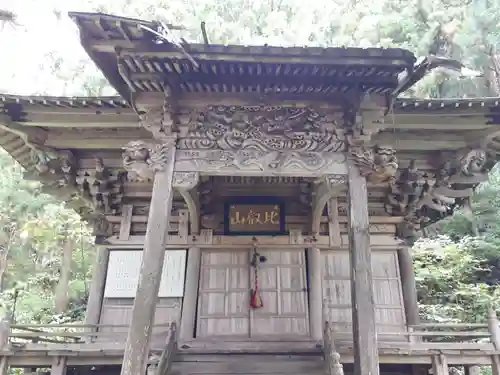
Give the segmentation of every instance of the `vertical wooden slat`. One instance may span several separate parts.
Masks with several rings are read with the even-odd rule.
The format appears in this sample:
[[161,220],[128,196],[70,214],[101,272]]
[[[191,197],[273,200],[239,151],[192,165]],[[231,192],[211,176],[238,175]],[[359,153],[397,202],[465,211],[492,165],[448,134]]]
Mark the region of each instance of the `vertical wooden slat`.
[[[85,318],[85,324],[90,325],[97,325],[99,322],[101,313],[104,294],[109,257],[109,249],[103,246],[99,246],[96,251],[97,251],[95,262],[93,268],[93,272]],[[92,341],[92,337],[88,337],[88,341]],[[94,332],[96,329],[92,329]]]
[[352,311],[355,369],[354,374],[359,375],[379,375],[379,367],[377,337],[375,315],[375,306],[373,288],[369,227],[368,199],[366,178],[361,175],[359,169],[352,161],[347,160],[348,177],[349,221],[349,239],[351,274]]
[[178,231],[178,236],[180,237],[187,242],[187,239],[189,227],[189,214],[188,210],[179,210],[178,216],[179,214]]
[[412,257],[408,247],[401,247],[398,252],[398,256],[401,279],[402,285],[404,306],[405,310],[406,322],[409,325],[416,325],[420,322],[417,295],[415,278],[414,274]]
[[432,358],[432,363],[433,375],[447,375],[449,374],[449,370],[447,360],[445,356],[441,354],[439,355],[434,355]]
[[130,236],[133,212],[133,205],[129,204],[125,205],[123,205],[122,210],[122,215],[120,227],[119,239],[122,240],[128,240]]
[[496,313],[492,306],[488,306],[488,323],[489,331],[491,334],[491,340],[496,350],[500,350],[500,330],[499,321]]
[[150,209],[144,245],[144,249],[139,282],[132,312],[131,324],[129,330],[125,347],[123,362],[120,375],[135,375],[144,374],[146,370],[146,360],[148,356],[150,339],[165,255],[164,247],[168,232],[168,227],[171,215],[173,192],[172,182],[175,157],[175,149],[173,146],[169,151],[168,162],[164,170],[155,173]]
[[338,202],[337,198],[332,198],[327,202],[328,222],[328,229],[330,240],[330,245],[333,247],[337,247],[341,246],[341,240],[340,227],[338,213]]
[[182,308],[182,312],[180,330],[180,340],[189,340],[193,338],[195,326],[196,306],[198,295],[201,258],[201,252],[199,248],[190,248],[187,253],[187,261],[184,296]]
[[308,259],[309,294],[309,308],[310,330],[312,339],[316,341],[322,340],[323,333],[322,330],[324,322],[323,320],[322,291],[323,290],[322,286],[321,257],[320,249],[314,248],[307,249]]

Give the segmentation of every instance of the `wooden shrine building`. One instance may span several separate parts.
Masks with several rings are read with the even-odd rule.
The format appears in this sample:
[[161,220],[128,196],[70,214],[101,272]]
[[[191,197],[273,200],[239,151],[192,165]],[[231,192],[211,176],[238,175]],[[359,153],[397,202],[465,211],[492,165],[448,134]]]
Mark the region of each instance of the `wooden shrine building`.
[[[72,17],[80,29],[82,45],[121,97],[73,98],[1,96],[0,145],[25,167],[27,176],[42,181],[46,190],[69,202],[93,221],[99,249],[88,303],[86,321],[75,340],[77,327],[45,335],[72,338],[74,342],[28,342],[20,327],[4,327],[0,367],[52,368],[52,374],[83,373],[135,375],[150,374],[340,374],[340,370],[361,375],[422,373],[433,367],[434,375],[447,375],[448,365],[489,366],[499,375],[500,327],[492,310],[488,325],[476,325],[473,333],[451,331],[456,327],[436,326],[442,333],[420,324],[411,256],[405,242],[427,226],[451,214],[455,207],[466,205],[474,187],[485,179],[500,155],[500,99],[465,100],[404,100],[396,97],[424,75],[425,69],[409,51],[397,49],[247,47],[164,42],[156,36],[168,31],[154,23],[98,14],[72,13]],[[453,340],[433,340],[441,334]]]

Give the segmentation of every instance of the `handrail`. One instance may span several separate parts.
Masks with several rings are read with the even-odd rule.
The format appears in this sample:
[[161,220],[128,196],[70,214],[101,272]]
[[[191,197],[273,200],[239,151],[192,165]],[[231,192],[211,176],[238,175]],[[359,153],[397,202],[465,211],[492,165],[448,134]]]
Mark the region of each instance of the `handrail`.
[[[53,343],[72,343],[91,342],[94,338],[108,337],[112,338],[117,336],[116,329],[124,328],[128,328],[130,325],[122,324],[118,325],[106,324],[97,324],[93,325],[76,323],[77,324],[63,324],[59,325],[51,324],[17,324],[9,325],[7,321],[2,321],[2,331],[0,335],[7,336],[6,342],[18,343],[27,342],[31,341]],[[163,324],[155,324],[152,328],[171,328],[174,323],[165,323]]]

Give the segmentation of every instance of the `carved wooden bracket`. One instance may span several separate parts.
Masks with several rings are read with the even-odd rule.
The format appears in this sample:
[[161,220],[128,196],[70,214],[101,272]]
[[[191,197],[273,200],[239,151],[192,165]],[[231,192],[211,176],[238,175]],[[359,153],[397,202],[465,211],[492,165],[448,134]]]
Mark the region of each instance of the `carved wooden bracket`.
[[155,172],[163,169],[169,161],[169,152],[175,145],[175,137],[165,138],[163,143],[152,143],[139,140],[130,142],[122,148],[124,151],[122,155],[124,168],[128,173],[128,180],[145,181],[152,181],[154,177]]
[[198,185],[199,181],[199,172],[174,172],[172,185],[175,189],[188,191],[194,189]]
[[386,205],[386,211],[396,216],[404,216],[405,220],[398,233],[399,237],[411,239],[418,236],[418,231],[428,225],[453,213],[454,208],[467,202],[478,184],[487,180],[488,173],[496,161],[492,154],[482,149],[469,149],[458,153],[455,158],[443,161],[433,174],[424,173],[418,170],[413,162],[406,168],[400,171],[396,180],[390,185]]
[[386,183],[394,180],[398,167],[398,162],[395,150],[391,147],[377,145],[373,147],[355,146],[350,148],[350,156],[359,169],[362,176],[366,177],[368,181],[375,183]]
[[312,231],[315,235],[319,233],[321,217],[328,200],[338,194],[345,185],[347,180],[345,175],[338,175],[332,174],[330,175],[326,175],[320,178],[315,181],[315,188],[313,194],[312,217]]
[[123,186],[123,175],[117,171],[113,171],[105,166],[101,158],[96,158],[96,168],[78,169],[77,162],[73,154],[69,151],[59,151],[46,147],[32,148],[31,156],[35,166],[35,171],[25,173],[26,178],[39,180],[42,184],[45,193],[53,194],[68,202],[70,206],[77,208],[87,207],[91,210],[101,213],[114,213],[119,207],[121,203]]
[[200,230],[200,201],[196,190],[195,189],[201,180],[198,172],[174,172],[172,185],[176,189],[177,189],[184,199],[188,208],[191,225],[191,234],[198,234]]

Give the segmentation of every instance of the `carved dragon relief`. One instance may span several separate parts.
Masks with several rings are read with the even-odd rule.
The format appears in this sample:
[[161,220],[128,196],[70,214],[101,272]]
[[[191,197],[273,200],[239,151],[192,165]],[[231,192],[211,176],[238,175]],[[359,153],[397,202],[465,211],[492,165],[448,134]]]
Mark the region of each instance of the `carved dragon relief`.
[[400,171],[398,178],[390,184],[386,207],[386,211],[393,215],[405,217],[405,222],[400,226],[398,236],[408,239],[418,237],[418,231],[427,225],[451,214],[456,206],[466,203],[472,194],[474,187],[487,180],[487,174],[495,163],[495,157],[482,149],[473,149],[460,152],[456,158],[442,162],[434,173],[426,173],[419,171],[413,160],[407,168]]
[[344,138],[336,116],[320,113],[310,108],[299,108],[275,106],[210,106],[201,112],[196,112],[192,114],[189,122],[187,134],[179,141],[178,148],[183,149],[236,150],[257,152],[280,151],[290,150],[298,152],[339,152],[344,151],[345,145]]

